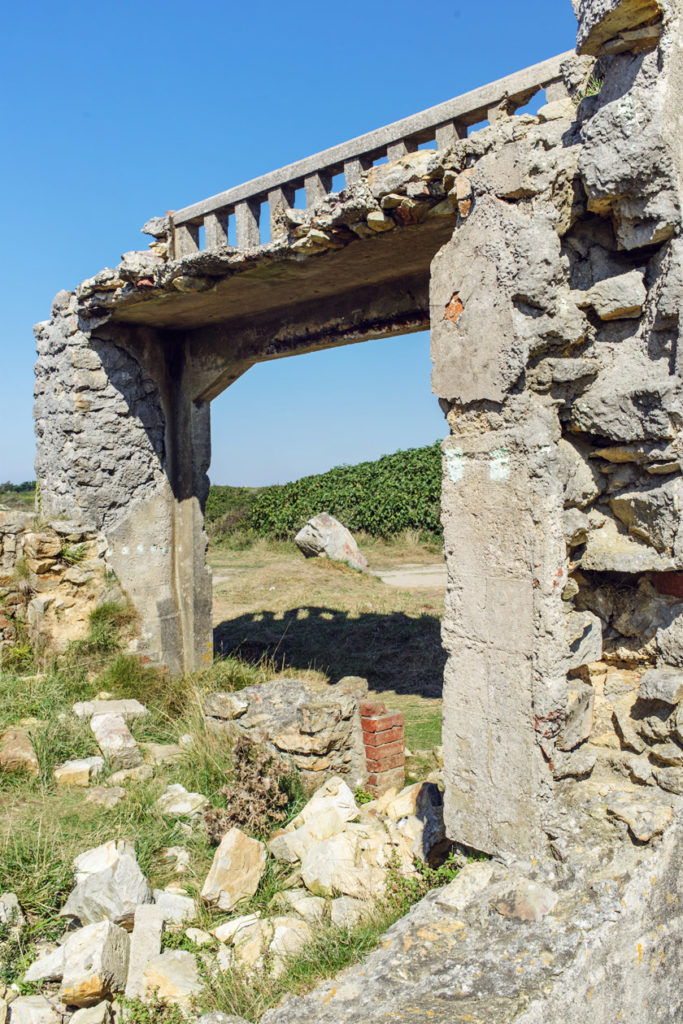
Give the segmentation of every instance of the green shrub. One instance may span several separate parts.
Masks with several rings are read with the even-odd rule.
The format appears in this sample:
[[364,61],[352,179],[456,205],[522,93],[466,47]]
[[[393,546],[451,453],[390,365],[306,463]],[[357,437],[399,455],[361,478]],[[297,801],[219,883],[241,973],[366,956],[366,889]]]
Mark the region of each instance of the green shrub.
[[387,537],[409,529],[435,536],[440,535],[441,456],[439,442],[426,447],[397,452],[372,462],[337,467],[324,474],[306,477],[288,484],[264,489],[254,502],[249,515],[249,523],[255,532],[264,536],[289,537],[313,516],[324,511],[338,518],[351,530],[364,531],[374,536]]

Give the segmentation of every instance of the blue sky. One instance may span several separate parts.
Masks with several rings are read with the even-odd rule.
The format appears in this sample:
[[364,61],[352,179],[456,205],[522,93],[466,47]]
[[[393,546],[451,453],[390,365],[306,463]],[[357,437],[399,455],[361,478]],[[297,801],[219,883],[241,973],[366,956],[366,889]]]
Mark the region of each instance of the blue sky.
[[[138,228],[151,216],[180,207],[573,47],[575,27],[570,0],[538,0],[420,5],[406,0],[347,0],[346,4],[261,0],[239,5],[227,2],[162,0],[95,5],[77,0],[8,4],[3,14],[2,111],[2,238],[0,276],[2,291],[0,410],[0,481],[32,478],[34,453],[31,400],[34,353],[32,324],[48,315],[53,294],[118,261],[122,252],[147,246]],[[429,389],[428,337],[422,334],[276,361],[253,368],[214,402],[212,479],[217,483],[264,484],[430,442],[445,433],[444,419]]]

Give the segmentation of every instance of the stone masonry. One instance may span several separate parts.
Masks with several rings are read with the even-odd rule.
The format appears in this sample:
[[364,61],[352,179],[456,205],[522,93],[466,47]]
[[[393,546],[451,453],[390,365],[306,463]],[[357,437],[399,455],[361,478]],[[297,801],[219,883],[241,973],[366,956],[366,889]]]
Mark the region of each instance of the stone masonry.
[[[448,659],[444,695],[445,821],[451,839],[492,854],[534,856],[562,846],[561,798],[568,782],[607,771],[639,780],[661,799],[681,785],[683,738],[679,735],[677,674],[683,669],[683,544],[680,526],[682,387],[679,346],[682,297],[681,196],[683,69],[681,0],[576,0],[580,55],[559,58],[144,226],[154,239],[149,252],[126,253],[119,265],[56,297],[50,320],[37,326],[36,411],[38,473],[46,516],[66,516],[106,539],[109,564],[141,617],[141,653],[178,673],[211,658],[211,586],[202,513],[208,485],[210,400],[258,361],[431,327],[434,389],[447,419],[442,507],[449,580],[443,630]],[[272,218],[271,242],[260,245],[257,212],[267,198]],[[537,116],[514,114],[540,88],[547,94]],[[293,190],[306,184],[307,209],[293,208]],[[344,191],[330,193],[331,175],[344,169]],[[237,248],[227,244],[231,217],[237,221]]]
[[66,520],[44,521],[39,514],[0,508],[0,666],[3,649],[9,649],[24,637],[43,653],[64,650],[69,641],[82,638],[88,632],[90,611],[105,600],[120,600],[122,595],[107,565],[107,545],[103,535]]

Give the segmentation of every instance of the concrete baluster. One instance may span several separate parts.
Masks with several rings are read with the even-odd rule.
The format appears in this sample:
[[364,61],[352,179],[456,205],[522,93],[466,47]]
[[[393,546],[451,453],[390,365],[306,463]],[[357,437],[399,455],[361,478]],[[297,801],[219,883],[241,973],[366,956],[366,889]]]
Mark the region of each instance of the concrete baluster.
[[260,217],[260,201],[248,199],[239,203],[235,206],[236,228],[236,241],[238,249],[249,249],[260,245],[259,221]]
[[331,188],[332,176],[329,172],[322,171],[307,176],[305,180],[306,204],[308,209],[312,207],[329,193]]
[[364,171],[373,165],[370,157],[362,156],[345,161],[343,166],[344,168],[345,186],[349,187],[361,180]]
[[295,199],[295,190],[293,186],[286,185],[281,187],[273,189],[268,192],[268,200],[270,212],[271,238],[271,242],[281,238],[286,238],[287,234],[287,227],[283,219],[283,213],[289,208],[293,207]]
[[205,248],[208,250],[214,250],[228,245],[228,235],[229,211],[226,209],[209,214],[204,218],[205,236]]
[[408,153],[413,152],[417,150],[417,143],[410,140],[402,140],[387,146],[387,158],[389,162],[395,161],[400,159]]
[[450,122],[440,125],[436,128],[435,133],[436,148],[440,150],[450,146],[460,139],[467,137],[467,127],[457,122]]
[[175,258],[181,258],[199,251],[199,224],[186,223],[174,226],[174,252]]
[[569,93],[565,84],[562,78],[557,78],[546,84],[545,89],[546,102],[549,103],[565,99],[569,97]]

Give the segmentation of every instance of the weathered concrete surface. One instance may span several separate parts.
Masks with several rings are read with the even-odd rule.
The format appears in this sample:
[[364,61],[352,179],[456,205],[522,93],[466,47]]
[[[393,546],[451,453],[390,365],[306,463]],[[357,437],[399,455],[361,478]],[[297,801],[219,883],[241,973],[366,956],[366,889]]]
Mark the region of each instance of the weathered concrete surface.
[[[478,160],[468,183],[471,211],[434,259],[431,277],[433,386],[447,415],[452,436],[444,443],[443,519],[449,580],[442,639],[449,654],[444,683],[444,755],[447,831],[453,839],[506,856],[540,851],[553,821],[555,783],[563,777],[589,775],[599,758],[622,742],[609,720],[594,733],[588,712],[580,724],[582,737],[570,743],[573,709],[570,695],[580,677],[587,687],[586,709],[594,706],[593,689],[610,665],[644,668],[681,664],[683,590],[652,577],[683,568],[680,523],[681,462],[678,456],[683,390],[676,350],[683,297],[680,248],[682,56],[680,5],[668,5],[652,46],[627,34],[628,25],[640,25],[639,3],[581,3],[579,30],[594,39],[619,31],[619,50],[598,68],[604,79],[600,92]],[[675,788],[679,781],[639,763],[633,771]],[[620,582],[603,574],[621,572]]]
[[[683,826],[679,807],[678,818],[655,849],[607,846],[585,816],[580,824],[591,846],[575,852],[565,864],[517,862],[504,866],[491,863],[471,863],[450,885],[429,895],[386,933],[378,949],[358,964],[333,979],[322,982],[307,996],[290,999],[264,1015],[261,1024],[291,1024],[303,1020],[317,1024],[351,1024],[368,1019],[379,1022],[469,1021],[478,1024],[604,1024],[644,1020],[678,1024],[683,1010],[683,991],[680,981],[680,948],[683,923]],[[598,814],[595,801],[589,813]]]

